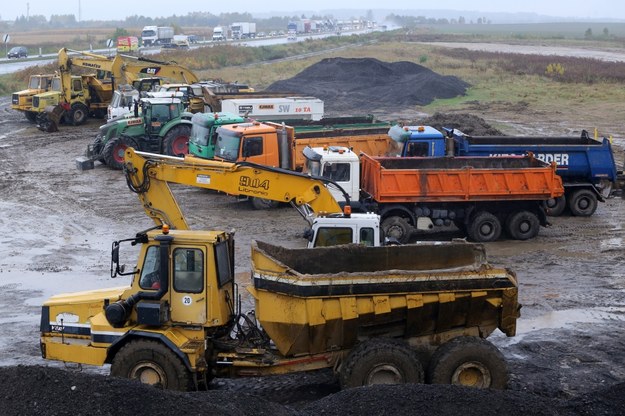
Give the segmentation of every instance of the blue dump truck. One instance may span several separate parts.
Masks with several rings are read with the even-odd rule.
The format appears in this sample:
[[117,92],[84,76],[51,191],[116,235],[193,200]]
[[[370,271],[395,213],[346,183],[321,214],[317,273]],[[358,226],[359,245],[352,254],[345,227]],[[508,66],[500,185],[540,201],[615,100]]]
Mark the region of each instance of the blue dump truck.
[[448,156],[500,156],[521,155],[531,151],[537,159],[550,163],[554,162],[557,166],[557,173],[561,176],[566,193],[561,197],[549,200],[547,208],[550,215],[555,216],[562,214],[567,207],[573,216],[591,216],[596,210],[598,201],[603,201],[609,197],[622,176],[622,171],[618,173],[610,140],[606,138],[595,140],[584,130],[580,137],[560,137],[478,136],[467,135],[456,129],[444,129],[445,134],[430,126],[393,127],[389,133],[396,141],[403,143],[401,156],[443,157]]

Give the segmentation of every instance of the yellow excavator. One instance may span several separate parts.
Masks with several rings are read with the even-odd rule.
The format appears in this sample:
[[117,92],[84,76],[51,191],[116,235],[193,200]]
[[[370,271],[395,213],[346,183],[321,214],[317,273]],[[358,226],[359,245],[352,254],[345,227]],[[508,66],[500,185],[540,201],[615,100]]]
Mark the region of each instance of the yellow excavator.
[[[309,224],[311,229],[304,235],[309,239],[308,247],[328,246],[340,244],[356,243],[368,246],[378,246],[382,244],[378,216],[373,214],[351,213],[348,196],[337,183],[325,178],[318,178],[288,170],[253,163],[241,162],[236,163],[205,159],[193,156],[175,157],[137,151],[131,147],[126,150],[124,171],[128,185],[138,196],[147,215],[160,227],[166,224],[173,229],[188,230],[189,226],[168,184],[174,183],[214,190],[238,197],[256,198],[292,204]],[[347,201],[343,210],[327,187],[333,187],[342,192]]]
[[[142,77],[154,77],[165,78],[180,82],[197,82],[198,78],[191,70],[174,62],[163,62],[135,56],[118,54],[113,57],[62,48],[58,54],[58,77],[52,80],[52,86],[49,91],[33,96],[32,111],[38,114],[36,120],[39,128],[44,131],[56,131],[63,116],[70,125],[82,125],[90,115],[101,118],[105,116],[117,85],[130,84]],[[76,75],[74,68],[87,68],[96,72],[85,75]]]

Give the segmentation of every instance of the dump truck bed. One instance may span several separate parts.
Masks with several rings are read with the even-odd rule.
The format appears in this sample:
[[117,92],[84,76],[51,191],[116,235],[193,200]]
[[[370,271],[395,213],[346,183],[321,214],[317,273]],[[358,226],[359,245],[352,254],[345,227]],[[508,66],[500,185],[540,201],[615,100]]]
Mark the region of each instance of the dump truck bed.
[[256,317],[283,356],[292,356],[351,348],[359,340],[374,336],[402,337],[418,342],[434,342],[434,338],[452,334],[470,334],[485,337],[498,328],[509,336],[514,336],[519,307],[517,301],[517,282],[513,273],[506,269],[494,268],[487,263],[483,246],[464,242],[433,243],[388,247],[369,247],[350,245],[310,249],[288,249],[257,241],[252,247],[252,262],[254,287],[249,289],[256,300]]
[[423,158],[419,157],[395,158],[372,157],[363,153],[360,158],[361,168],[361,189],[378,203],[401,202],[434,202],[508,200],[544,200],[561,196],[564,192],[561,179],[556,173],[556,167],[531,157],[463,157]]
[[302,152],[307,146],[314,147],[334,146],[351,148],[357,154],[362,152],[374,156],[383,156],[387,154],[391,140],[387,133],[389,127],[385,127],[375,130],[369,129],[365,131],[356,129],[332,129],[328,131],[321,131],[302,133],[296,132],[292,150],[294,156],[292,169],[299,170],[305,165],[305,159]]
[[583,178],[590,181],[605,179],[615,182],[617,175],[616,165],[610,142],[606,137],[599,141],[585,135],[578,137],[527,137],[519,136],[515,137],[499,136],[476,136],[454,135],[458,156],[488,156],[521,155],[531,151],[535,157],[548,163],[554,161],[557,165],[557,172],[564,178]]

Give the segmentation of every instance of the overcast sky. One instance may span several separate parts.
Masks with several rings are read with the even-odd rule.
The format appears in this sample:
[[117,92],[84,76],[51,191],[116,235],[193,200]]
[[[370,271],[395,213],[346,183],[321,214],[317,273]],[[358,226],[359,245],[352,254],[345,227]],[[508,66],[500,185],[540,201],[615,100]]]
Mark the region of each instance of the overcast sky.
[[476,0],[469,2],[462,0],[439,0],[435,1],[403,0],[315,0],[296,2],[286,2],[282,0],[245,0],[217,2],[157,0],[143,1],[125,1],[113,0],[101,2],[90,0],[66,0],[62,1],[42,0],[14,1],[3,1],[0,13],[1,20],[12,20],[23,15],[43,15],[49,19],[50,15],[74,14],[78,19],[80,3],[82,20],[123,20],[126,16],[139,15],[154,17],[181,15],[197,11],[210,12],[216,15],[227,12],[271,13],[275,15],[290,16],[296,11],[308,10],[313,11],[325,11],[333,9],[387,9],[405,10],[410,9],[446,9],[462,11],[499,12],[528,12],[559,17],[625,19],[625,0],[526,0],[522,1],[488,0]]

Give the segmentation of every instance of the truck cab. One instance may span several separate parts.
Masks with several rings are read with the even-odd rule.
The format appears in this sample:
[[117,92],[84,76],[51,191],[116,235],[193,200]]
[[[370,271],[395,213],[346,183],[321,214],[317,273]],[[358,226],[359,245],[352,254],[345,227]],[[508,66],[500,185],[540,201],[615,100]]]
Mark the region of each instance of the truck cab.
[[[358,208],[360,195],[360,173],[359,156],[349,148],[338,146],[329,146],[325,147],[308,147],[304,149],[305,164],[303,172],[313,176],[321,177],[333,180],[345,190],[351,199],[351,204],[354,208]],[[345,199],[341,191],[333,187],[329,187],[330,191],[339,204],[343,204]]]
[[35,74],[30,76],[27,89],[15,92],[12,95],[11,109],[20,111],[24,111],[27,119],[34,122],[37,114],[37,112],[32,110],[32,102],[35,95],[48,91],[51,87],[52,81],[56,75],[52,74]]
[[222,125],[245,123],[244,118],[228,112],[220,112],[216,113],[198,113],[194,114],[191,120],[192,125],[189,146],[189,153],[202,158],[209,159],[213,158],[215,145],[217,128]]

